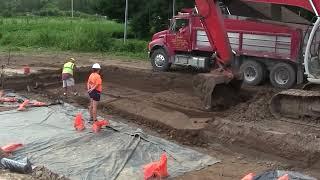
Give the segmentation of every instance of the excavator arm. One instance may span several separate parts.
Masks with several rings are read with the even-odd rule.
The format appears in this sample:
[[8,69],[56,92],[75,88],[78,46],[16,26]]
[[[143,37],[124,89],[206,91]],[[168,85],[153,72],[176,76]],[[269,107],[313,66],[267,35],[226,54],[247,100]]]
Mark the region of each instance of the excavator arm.
[[225,26],[224,27],[224,22],[222,14],[217,0],[195,0],[196,4],[196,8],[198,12],[198,14],[201,18],[202,23],[207,34],[211,46],[216,48],[218,62],[219,62],[224,65],[228,65],[231,62],[232,58],[232,51],[231,47]]
[[314,13],[318,16],[320,11],[320,1],[318,0],[240,0],[243,1],[253,2],[260,3],[276,4],[283,5],[289,5],[293,6],[300,7]]
[[[208,38],[210,43],[212,47],[215,47],[217,52],[218,58],[217,57],[218,62],[224,65],[229,65],[232,60],[232,51],[224,24],[223,17],[219,5],[218,0],[195,0],[197,10],[200,17],[201,17],[202,23],[207,33]],[[283,5],[289,5],[303,8],[311,12],[315,13],[316,16],[319,16],[320,10],[320,0],[240,0],[244,1],[260,3],[276,4]]]
[[[224,24],[218,0],[195,0],[197,13],[201,18],[202,24],[207,34],[210,43],[212,47],[215,47],[216,51],[216,58],[215,65],[221,67],[211,71],[211,73],[203,74],[199,75],[194,81],[194,85],[195,91],[199,93],[205,105],[205,109],[211,109],[215,106],[219,106],[224,105],[232,99],[236,98],[242,82],[238,72],[236,71],[231,71],[230,65],[233,59],[232,50]],[[314,78],[309,71],[310,54],[309,52],[313,39],[317,30],[320,25],[320,20],[319,16],[320,10],[320,0],[241,0],[244,1],[262,3],[285,5],[289,5],[303,8],[315,14],[318,18],[310,34],[306,50],[305,51],[304,64],[306,73],[310,82],[320,82],[320,78]],[[288,97],[292,99],[292,95],[296,98],[305,98],[304,94],[296,96],[297,93],[286,92],[284,93],[280,93],[274,97],[271,103],[271,111],[275,114],[280,114],[282,110],[281,108],[286,106],[281,105],[283,96]],[[308,109],[297,114],[310,114],[310,111],[315,111],[313,107],[317,107],[316,113],[320,118],[320,95],[317,94],[318,99],[313,96],[309,96],[313,99],[317,99],[316,103],[310,106],[308,105],[302,105],[307,108],[299,108],[302,109]],[[293,102],[289,104],[301,104]]]

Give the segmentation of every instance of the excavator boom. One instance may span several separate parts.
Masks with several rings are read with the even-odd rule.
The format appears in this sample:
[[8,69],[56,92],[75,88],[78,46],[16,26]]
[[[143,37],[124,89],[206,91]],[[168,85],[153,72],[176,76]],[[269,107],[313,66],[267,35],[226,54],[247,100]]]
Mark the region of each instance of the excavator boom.
[[232,51],[224,24],[223,17],[220,8],[218,0],[195,0],[197,13],[200,16],[201,22],[207,34],[208,39],[212,47],[216,47],[216,54],[214,66],[215,69],[210,72],[211,73],[200,74],[194,78],[193,85],[195,92],[201,97],[204,102],[204,109],[209,110],[219,108],[219,109],[228,107],[234,104],[230,104],[231,100],[238,96],[236,95],[238,94],[242,84],[242,80],[237,71],[236,68],[232,68],[231,63],[233,59]]
[[[223,64],[227,65],[231,63],[232,59],[232,51],[224,24],[223,17],[219,5],[218,0],[195,0],[197,10],[200,17],[202,17],[202,23],[207,33],[208,38],[211,46],[216,48],[216,50],[218,57],[217,61]],[[285,5],[289,5],[303,8],[311,12],[315,13],[315,15],[319,16],[320,10],[320,0],[240,0],[243,1],[261,3],[274,4]]]
[[201,18],[202,23],[206,32],[210,43],[212,47],[215,47],[217,52],[218,58],[217,60],[221,63],[226,65],[230,63],[232,59],[232,51],[231,47],[225,26],[224,27],[224,22],[223,17],[221,13],[220,7],[218,3],[216,3],[216,0],[195,0],[198,13],[198,14]]
[[240,0],[243,1],[253,2],[260,3],[275,4],[284,5],[288,5],[293,6],[300,7],[314,13],[318,16],[318,12],[320,12],[320,1],[318,0]]
[[[222,15],[218,4],[218,0],[195,0],[197,12],[201,19],[202,24],[207,34],[211,46],[216,48],[216,61],[215,65],[216,69],[212,70],[211,73],[203,74],[199,75],[194,81],[194,85],[196,92],[199,92],[205,103],[206,109],[210,109],[215,105],[219,105],[224,104],[225,100],[235,97],[235,94],[239,91],[241,84],[241,79],[237,71],[232,71],[230,65],[233,59],[232,51],[224,24]],[[310,115],[311,116],[320,117],[320,93],[313,93],[301,90],[290,90],[279,93],[272,98],[270,105],[271,112],[277,117],[287,116],[287,117],[291,115],[297,117]],[[314,37],[317,30],[320,26],[320,20],[319,16],[320,10],[320,0],[243,0],[241,1],[285,5],[289,5],[303,8],[315,14],[318,18],[310,34],[306,50],[305,51],[304,63],[305,71],[308,76],[308,80],[311,79],[320,84],[320,76],[318,79],[309,72],[309,65],[312,58],[309,52]],[[316,67],[320,67],[319,55],[318,60],[319,64]],[[221,101],[223,103],[216,104],[217,101]]]

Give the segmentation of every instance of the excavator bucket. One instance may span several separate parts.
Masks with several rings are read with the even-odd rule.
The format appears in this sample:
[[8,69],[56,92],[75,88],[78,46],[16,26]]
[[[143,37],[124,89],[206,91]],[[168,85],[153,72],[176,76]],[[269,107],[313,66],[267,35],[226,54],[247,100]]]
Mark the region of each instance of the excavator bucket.
[[216,71],[212,71],[209,73],[199,74],[194,78],[193,83],[193,87],[196,94],[200,97],[204,104],[204,109],[208,111],[215,110],[220,110],[225,109],[233,105],[238,102],[240,90],[243,81],[241,76],[231,77],[222,72]]

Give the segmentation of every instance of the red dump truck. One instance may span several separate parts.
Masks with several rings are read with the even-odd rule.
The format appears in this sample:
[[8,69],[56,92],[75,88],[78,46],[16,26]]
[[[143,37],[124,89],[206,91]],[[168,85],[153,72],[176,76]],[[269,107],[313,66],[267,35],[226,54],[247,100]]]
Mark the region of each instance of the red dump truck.
[[[240,66],[240,70],[244,73],[244,83],[251,85],[256,85],[260,84],[268,78],[268,75],[273,86],[281,88],[289,88],[298,83],[303,83],[303,66],[301,66],[301,51],[303,44],[303,31],[298,28],[272,23],[253,20],[249,20],[244,18],[225,16],[224,22],[227,29],[229,38],[233,51]],[[215,49],[211,46],[204,28],[201,23],[200,18],[191,9],[186,9],[181,12],[171,20],[171,24],[169,29],[157,33],[153,35],[152,40],[149,44],[149,55],[154,70],[159,71],[168,71],[171,65],[189,66],[209,71],[215,60]]]

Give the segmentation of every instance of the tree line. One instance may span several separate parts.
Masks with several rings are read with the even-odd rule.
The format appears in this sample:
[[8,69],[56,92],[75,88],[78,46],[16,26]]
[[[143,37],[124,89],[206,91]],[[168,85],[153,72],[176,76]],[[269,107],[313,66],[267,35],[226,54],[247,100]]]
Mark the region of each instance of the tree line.
[[[137,38],[145,39],[149,37],[154,33],[167,28],[168,24],[168,19],[170,19],[172,15],[172,0],[129,0],[129,20],[131,33]],[[0,0],[0,15],[5,16],[28,15],[51,16],[71,16],[71,0]],[[119,22],[124,22],[125,0],[73,0],[74,4],[75,16],[82,17],[86,17],[96,15],[105,16],[109,19]],[[176,0],[176,12],[182,8],[190,8],[194,7],[194,0]],[[308,12],[295,7],[286,7],[309,20],[314,16]],[[221,0],[224,4],[228,5],[232,0]]]
[[[172,0],[129,0],[129,17],[130,29],[137,38],[148,38],[155,32],[165,29],[168,25],[168,19],[170,19],[172,15]],[[8,17],[10,16],[25,15],[54,16],[71,16],[71,0],[0,0],[0,15]],[[124,22],[125,0],[73,0],[75,13],[75,16],[85,16],[98,15],[105,16],[109,19],[119,22]],[[176,9],[178,12],[181,8],[194,7],[194,0],[176,0]]]

